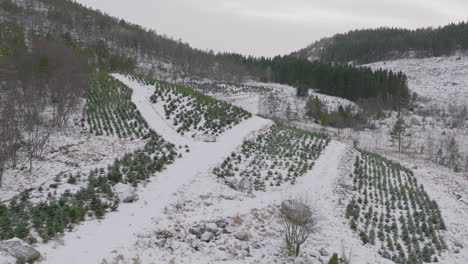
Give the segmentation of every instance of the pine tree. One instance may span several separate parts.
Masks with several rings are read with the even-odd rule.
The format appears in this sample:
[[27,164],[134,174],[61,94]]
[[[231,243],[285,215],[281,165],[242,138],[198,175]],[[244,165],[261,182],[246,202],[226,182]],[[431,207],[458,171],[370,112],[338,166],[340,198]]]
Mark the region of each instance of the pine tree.
[[422,252],[422,257],[424,262],[431,262],[431,252],[430,248],[426,245],[425,245]]
[[397,140],[398,144],[398,152],[401,152],[401,142],[404,135],[405,137],[406,127],[404,122],[402,118],[398,118],[394,125],[394,126],[390,134],[392,140]]

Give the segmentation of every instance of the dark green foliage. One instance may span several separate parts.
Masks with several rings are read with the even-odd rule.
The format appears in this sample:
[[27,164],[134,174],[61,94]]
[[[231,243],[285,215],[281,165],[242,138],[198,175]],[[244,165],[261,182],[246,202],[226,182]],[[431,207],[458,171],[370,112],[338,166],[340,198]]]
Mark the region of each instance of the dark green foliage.
[[342,258],[340,258],[339,259],[338,254],[334,253],[328,262],[328,264],[348,264],[350,263],[346,261]]
[[[417,52],[421,56],[436,56],[449,55],[459,49],[464,50],[468,50],[468,23],[462,22],[457,24],[453,23],[443,27],[433,28],[423,28],[415,30],[411,30],[395,28],[380,28],[374,29],[354,30],[344,34],[338,34],[333,37],[333,40],[328,43],[319,55],[321,61],[346,63],[352,61],[361,64],[384,60],[400,55],[405,52],[413,51]],[[299,55],[302,55],[300,50]],[[307,56],[303,53],[302,56]]]
[[166,118],[171,120],[178,133],[182,134],[190,132],[196,134],[211,134],[217,136],[228,130],[242,121],[251,117],[251,113],[220,100],[218,100],[181,85],[172,84],[138,76],[134,76],[133,78],[148,85],[154,85],[156,89],[154,94],[151,98],[152,103],[157,103],[162,102]]
[[[91,216],[102,218],[110,210],[116,210],[119,204],[119,200],[112,190],[112,186],[118,183],[130,184],[136,187],[139,183],[148,179],[155,173],[163,170],[165,166],[172,163],[178,156],[174,145],[165,141],[162,137],[143,125],[144,129],[137,131],[147,140],[144,147],[132,153],[127,153],[121,158],[114,161],[107,169],[103,168],[92,170],[87,177],[87,185],[72,193],[68,190],[58,196],[49,191],[48,199],[38,202],[34,202],[29,199],[29,191],[22,193],[8,204],[0,204],[0,240],[16,237],[33,241],[30,231],[34,230],[44,241],[48,241],[55,236],[73,228],[73,225]],[[132,91],[104,73],[96,73],[94,81],[94,91],[89,93],[96,96],[89,96],[86,111],[92,109],[101,114],[94,117],[95,122],[101,124],[101,118],[106,115],[104,109],[117,111],[124,107],[128,107],[129,111],[124,111],[118,115],[120,122],[112,121],[113,127],[127,127],[124,125],[130,123],[132,128],[137,128],[140,124],[146,124],[130,100]],[[78,179],[82,177],[80,173],[75,176],[71,175],[65,176],[68,184],[76,184]],[[49,188],[57,189],[62,180],[58,176],[55,183],[50,184]],[[87,112],[92,116],[92,112]]]
[[128,57],[123,54],[112,53],[109,49],[104,41],[100,40],[93,45],[91,45],[85,49],[85,53],[89,56],[95,59],[95,66],[101,71],[129,73],[133,72],[135,69],[136,63],[135,59]]
[[87,127],[92,134],[99,135],[116,135],[120,138],[147,138],[149,131],[147,123],[138,111],[136,106],[131,100],[132,90],[119,81],[106,73],[98,72],[92,75],[90,79],[90,87],[86,93],[86,102],[85,109],[83,113],[82,124],[87,123]]
[[196,90],[208,95],[215,94],[224,94],[222,95],[231,94],[254,93],[264,93],[273,91],[271,87],[259,86],[254,86],[243,84],[238,83],[222,82],[211,82],[203,83],[189,82],[183,84],[183,86]]
[[397,263],[421,263],[421,261],[430,262],[436,252],[434,248],[440,253],[443,249],[443,240],[441,236],[445,226],[436,202],[430,199],[423,186],[418,184],[411,170],[375,154],[362,152],[356,160],[354,171],[352,175],[354,196],[346,208],[346,216],[350,221],[351,229],[358,231],[362,242],[372,244],[375,229],[377,233],[377,238],[374,243],[382,249],[378,252],[384,257],[391,259]]
[[278,123],[264,131],[254,139],[244,141],[239,151],[231,154],[231,156],[227,157],[221,165],[213,170],[213,173],[220,178],[234,177],[247,179],[253,183],[255,190],[266,190],[267,186],[279,186],[284,183],[295,184],[298,177],[302,176],[313,167],[315,161],[330,140],[326,135],[310,132],[295,128],[292,128]]
[[[3,56],[16,56],[26,49],[25,40],[24,33],[22,28],[16,24],[9,22],[0,22],[0,58]],[[0,5],[3,6],[4,4]]]
[[250,58],[239,57],[233,53],[232,58],[239,63],[247,66],[251,71],[263,73],[270,69],[270,81],[294,86],[299,88],[298,95],[305,95],[307,89],[313,89],[321,93],[345,98],[355,102],[359,99],[376,98],[388,106],[393,107],[397,105],[401,102],[408,102],[410,98],[409,91],[407,85],[407,77],[403,73],[384,70],[372,70],[366,67],[355,67],[347,65],[333,65],[328,63],[314,62],[293,56],[279,56],[272,58]]

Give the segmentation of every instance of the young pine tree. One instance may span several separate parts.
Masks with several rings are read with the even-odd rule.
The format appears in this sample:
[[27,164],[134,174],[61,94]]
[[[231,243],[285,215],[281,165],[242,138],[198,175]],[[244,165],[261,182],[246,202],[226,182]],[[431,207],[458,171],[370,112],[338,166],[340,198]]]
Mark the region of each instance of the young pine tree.
[[390,134],[391,138],[391,140],[399,142],[398,143],[398,152],[402,151],[401,150],[401,143],[402,139],[406,134],[406,127],[404,122],[403,119],[399,118],[395,123],[392,130]]

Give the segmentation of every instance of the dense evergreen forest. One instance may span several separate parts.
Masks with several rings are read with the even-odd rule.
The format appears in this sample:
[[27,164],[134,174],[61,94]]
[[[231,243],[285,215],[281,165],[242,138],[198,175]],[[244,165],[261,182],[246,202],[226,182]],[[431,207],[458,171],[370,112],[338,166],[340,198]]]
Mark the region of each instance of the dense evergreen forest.
[[378,98],[388,107],[396,108],[407,102],[410,97],[409,91],[407,85],[407,76],[400,72],[396,73],[385,70],[372,70],[366,67],[356,67],[345,65],[317,62],[312,62],[306,59],[300,58],[293,56],[279,56],[272,58],[262,58],[246,57],[234,54],[225,54],[224,57],[229,57],[239,64],[244,65],[248,68],[250,72],[262,77],[263,81],[268,81],[291,85],[297,87],[297,96],[305,96],[308,89],[313,89],[321,93],[345,98],[354,101],[361,99]]
[[[359,64],[363,64],[393,58],[397,58],[405,56],[408,52],[413,51],[416,56],[424,57],[450,55],[459,50],[468,50],[468,22],[461,22],[457,24],[453,23],[442,27],[434,28],[422,28],[415,30],[411,30],[396,28],[385,28],[354,30],[344,34],[338,34],[334,36],[327,41],[319,41],[313,44],[309,47],[295,54],[303,57],[307,57],[313,55],[322,61],[343,63],[352,62]],[[320,45],[324,49],[318,49]]]

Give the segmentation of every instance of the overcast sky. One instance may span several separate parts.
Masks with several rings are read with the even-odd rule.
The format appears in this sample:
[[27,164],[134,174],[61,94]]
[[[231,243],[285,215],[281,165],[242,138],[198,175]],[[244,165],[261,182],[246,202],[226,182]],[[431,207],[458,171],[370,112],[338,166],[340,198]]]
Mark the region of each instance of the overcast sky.
[[193,47],[206,50],[238,52],[246,55],[267,56],[286,54],[304,47],[320,38],[354,29],[387,26],[413,28],[443,25],[468,19],[468,0],[387,0],[383,1],[373,0],[212,0],[75,0],[81,3],[109,14],[155,30],[159,33],[187,42]]

